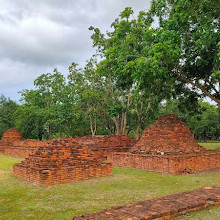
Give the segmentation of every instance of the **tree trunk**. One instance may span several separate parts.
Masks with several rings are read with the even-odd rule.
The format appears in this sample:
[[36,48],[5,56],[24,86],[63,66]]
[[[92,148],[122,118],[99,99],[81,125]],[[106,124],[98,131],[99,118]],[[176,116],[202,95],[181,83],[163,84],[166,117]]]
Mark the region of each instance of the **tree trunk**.
[[136,129],[136,140],[139,140],[140,138],[140,124],[139,124]]
[[124,115],[123,125],[122,134],[125,135],[126,135],[126,131],[127,117],[127,112],[125,112]]
[[48,139],[51,140],[52,138],[52,130],[50,125],[48,128],[49,129],[48,132]]
[[93,129],[93,125],[92,118],[90,115],[90,129],[93,137],[95,134],[95,133]]
[[118,119],[118,121],[115,116],[110,118],[113,120],[113,121],[115,125],[116,129],[116,135],[120,135],[120,129],[119,120],[119,116],[117,117]]

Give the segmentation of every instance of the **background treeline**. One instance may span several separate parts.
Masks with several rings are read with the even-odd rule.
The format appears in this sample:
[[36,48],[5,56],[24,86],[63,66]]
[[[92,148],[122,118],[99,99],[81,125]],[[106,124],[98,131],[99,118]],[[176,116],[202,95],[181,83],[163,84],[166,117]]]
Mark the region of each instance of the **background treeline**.
[[78,137],[86,135],[105,134],[127,134],[134,138],[139,139],[141,134],[146,127],[155,122],[160,115],[174,113],[178,114],[188,125],[197,140],[219,140],[220,128],[220,116],[218,107],[207,102],[200,100],[192,105],[187,101],[180,99],[164,99],[160,102],[155,98],[146,98],[142,93],[135,91],[135,89],[129,91],[120,89],[113,83],[113,79],[98,75],[91,62],[88,62],[85,69],[77,69],[74,62],[70,68],[70,72],[67,79],[55,69],[53,73],[44,74],[35,80],[35,89],[31,90],[22,90],[21,95],[22,99],[20,105],[2,95],[0,98],[0,135],[9,128],[16,126],[23,134],[24,138],[45,139],[56,138],[66,136]]
[[[35,89],[21,91],[21,105],[16,103],[2,96],[0,106],[0,135],[9,127],[15,126],[21,130],[25,138],[49,139],[64,136],[77,136],[101,134],[128,134],[132,137],[138,139],[145,127],[151,124],[161,115],[167,113],[176,113],[186,122],[197,139],[219,139],[220,129],[220,29],[220,21],[219,17],[220,5],[217,0],[197,1],[152,0],[149,11],[141,11],[135,19],[132,8],[127,7],[111,25],[111,30],[105,34],[101,33],[99,29],[94,27],[89,28],[93,33],[91,37],[93,41],[93,46],[97,49],[95,55],[88,61],[84,67],[80,69],[74,62],[69,68],[69,73],[66,78],[56,69],[51,73],[43,74],[34,81]],[[202,101],[204,97],[208,97],[217,105],[213,105]]]

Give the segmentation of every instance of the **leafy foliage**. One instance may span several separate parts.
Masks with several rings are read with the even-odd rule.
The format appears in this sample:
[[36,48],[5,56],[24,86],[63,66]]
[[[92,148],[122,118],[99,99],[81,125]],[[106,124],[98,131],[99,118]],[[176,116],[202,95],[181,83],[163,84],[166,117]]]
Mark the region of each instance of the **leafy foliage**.
[[16,103],[8,98],[4,97],[6,96],[1,95],[0,98],[0,138],[4,132],[10,128],[14,127],[15,125],[13,118],[13,115],[16,110],[18,106],[17,103]]

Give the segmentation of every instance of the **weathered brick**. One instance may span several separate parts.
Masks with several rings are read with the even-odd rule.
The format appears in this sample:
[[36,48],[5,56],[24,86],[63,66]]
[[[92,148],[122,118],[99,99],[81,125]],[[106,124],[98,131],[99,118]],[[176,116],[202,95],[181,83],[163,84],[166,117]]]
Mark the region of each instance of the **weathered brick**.
[[25,160],[18,164],[14,165],[13,171],[15,175],[35,184],[39,184],[48,185],[67,182],[80,180],[87,179],[93,177],[103,176],[112,174],[112,165],[109,163],[103,163],[101,159],[97,158],[93,152],[89,150],[86,146],[79,143],[76,140],[68,138],[60,139],[44,142],[43,146],[39,146],[37,150],[32,154],[28,156]]
[[123,220],[121,219],[139,220],[146,219],[150,220],[154,219],[161,220],[169,219],[186,213],[202,209],[210,206],[219,205],[220,203],[220,186],[213,186],[211,187],[206,187],[192,191],[175,194],[153,199],[125,205],[126,206],[115,207],[91,214],[90,213],[77,217],[73,217],[73,220]]
[[182,122],[176,115],[172,114],[162,116],[156,123],[145,130],[139,142],[135,146],[130,148],[130,152],[124,153],[118,152],[114,152],[108,155],[107,160],[114,165],[120,167],[125,167],[141,169],[151,171],[169,173],[176,174],[193,173],[203,171],[212,170],[220,168],[220,151],[216,152],[207,151],[195,141],[189,129],[184,122]]

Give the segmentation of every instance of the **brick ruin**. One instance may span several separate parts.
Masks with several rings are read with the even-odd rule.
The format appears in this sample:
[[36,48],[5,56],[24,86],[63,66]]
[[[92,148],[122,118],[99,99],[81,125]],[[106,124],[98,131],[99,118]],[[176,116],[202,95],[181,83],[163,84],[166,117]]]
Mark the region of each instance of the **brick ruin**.
[[[94,151],[99,158],[104,158],[111,152],[128,152],[131,147],[135,145],[136,141],[129,138],[129,136],[123,135],[119,136],[111,135],[98,135],[94,136],[85,136],[77,139],[78,142],[84,144],[88,146],[90,150]],[[39,141],[34,139],[22,140],[22,134],[15,128],[13,128],[8,130],[4,133],[0,142],[0,153],[2,153],[10,156],[21,157],[27,157],[39,148],[39,147],[44,145],[44,141]],[[73,140],[70,138],[66,138],[66,142],[68,139],[70,143]]]
[[131,150],[132,153],[156,154],[164,154],[168,155],[172,154],[178,154],[185,153],[183,154],[193,153],[204,152],[206,148],[204,148],[197,143],[194,138],[186,124],[178,118],[176,114],[165,115],[160,117],[158,121],[157,121],[152,125],[145,129],[141,138],[135,146]]
[[20,131],[15,128],[12,128],[3,133],[2,138],[0,141],[0,153],[4,153],[4,151],[7,147],[12,145],[14,141],[21,141],[22,139],[22,135]]
[[107,157],[108,154],[112,152],[128,152],[131,148],[133,146],[138,142],[135,140],[130,139],[130,137],[126,135],[121,135],[115,136],[117,135],[96,135],[94,136],[85,136],[77,139],[77,141],[86,145],[100,157],[104,158]]
[[112,174],[112,165],[109,163],[103,163],[101,159],[98,159],[92,151],[88,149],[88,147],[84,145],[79,143],[74,139],[67,138],[69,139],[62,138],[60,139],[44,142],[43,146],[41,146],[32,154],[19,164],[15,164],[13,170],[15,175],[35,184],[49,185],[68,182],[87,179],[93,177],[103,176]]
[[12,128],[3,133],[2,140],[2,141],[6,142],[10,142],[22,140],[22,136],[21,132],[17,129],[16,128]]
[[3,153],[10,156],[17,157],[25,158],[27,157],[38,149],[39,147],[44,145],[44,141],[40,141],[33,139],[27,139],[29,140],[15,141],[9,145],[4,148],[4,152]]
[[[220,205],[220,186],[216,185],[218,186],[206,187],[191,191],[168,195],[157,198],[147,200],[134,203],[127,204],[122,206],[115,206],[111,208],[100,211],[96,213],[88,213],[77,217],[73,217],[73,220],[135,220],[150,220],[154,219],[161,220],[167,220],[177,216],[183,215],[187,213],[203,209],[211,206],[215,206]],[[182,219],[187,219],[186,217]]]
[[174,114],[171,114],[163,116],[150,127],[146,128],[141,138],[134,147],[131,148],[129,152],[125,153],[114,152],[108,155],[108,161],[116,166],[134,168],[157,172],[171,173],[174,174],[191,173],[216,169],[220,168],[220,152],[211,152],[207,151],[195,141],[187,125],[183,122]]

